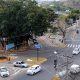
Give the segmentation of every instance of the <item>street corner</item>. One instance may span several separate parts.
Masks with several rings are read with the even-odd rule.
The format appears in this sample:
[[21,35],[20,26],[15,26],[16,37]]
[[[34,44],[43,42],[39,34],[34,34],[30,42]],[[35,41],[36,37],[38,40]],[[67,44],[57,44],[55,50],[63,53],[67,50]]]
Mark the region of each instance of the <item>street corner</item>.
[[39,58],[35,57],[32,57],[26,60],[24,61],[30,65],[28,66],[31,66],[37,64],[41,64],[47,61],[47,58],[43,57],[37,57]]

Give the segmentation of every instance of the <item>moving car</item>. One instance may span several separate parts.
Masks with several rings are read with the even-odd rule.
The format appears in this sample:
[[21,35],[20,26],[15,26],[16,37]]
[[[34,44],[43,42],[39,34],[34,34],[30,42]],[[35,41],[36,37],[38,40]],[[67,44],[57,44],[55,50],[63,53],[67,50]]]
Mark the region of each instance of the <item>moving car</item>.
[[76,48],[74,49],[72,54],[79,54],[80,52],[80,48]]
[[80,66],[76,64],[73,64],[70,68],[70,73],[71,73],[75,74],[80,72]]
[[13,63],[14,67],[28,67],[28,64],[22,61],[17,61]]
[[6,67],[1,67],[0,70],[0,76],[3,77],[8,77],[9,76],[9,72]]
[[41,66],[39,65],[33,65],[32,67],[28,68],[27,73],[29,75],[33,75],[41,71]]

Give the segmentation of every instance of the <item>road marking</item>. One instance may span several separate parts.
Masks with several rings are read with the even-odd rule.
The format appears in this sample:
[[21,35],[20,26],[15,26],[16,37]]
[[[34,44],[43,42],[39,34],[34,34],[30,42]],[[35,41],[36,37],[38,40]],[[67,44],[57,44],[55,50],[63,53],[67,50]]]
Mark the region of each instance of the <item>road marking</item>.
[[80,47],[80,45],[68,44],[66,44],[67,47],[71,47],[75,48],[76,47]]
[[75,45],[72,46],[75,47]]
[[75,46],[78,47],[78,45]]
[[69,46],[72,47],[72,44]]
[[69,44],[66,46],[69,47],[71,45]]
[[11,75],[9,76],[13,76],[17,74],[21,71],[23,70],[18,70],[18,71]]

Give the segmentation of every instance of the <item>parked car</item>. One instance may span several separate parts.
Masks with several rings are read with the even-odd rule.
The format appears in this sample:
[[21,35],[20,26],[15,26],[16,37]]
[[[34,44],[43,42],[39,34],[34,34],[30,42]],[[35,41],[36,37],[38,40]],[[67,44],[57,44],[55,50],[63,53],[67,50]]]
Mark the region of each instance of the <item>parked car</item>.
[[6,67],[1,67],[0,70],[0,76],[3,77],[8,77],[9,76],[9,72]]
[[41,66],[39,65],[33,65],[32,67],[28,68],[27,73],[29,75],[33,75],[41,71]]
[[73,64],[70,68],[70,73],[71,73],[75,74],[80,72],[80,66],[76,64]]
[[80,52],[80,48],[75,48],[72,53],[73,54],[79,54]]
[[22,61],[17,61],[13,63],[14,67],[28,67],[28,64]]

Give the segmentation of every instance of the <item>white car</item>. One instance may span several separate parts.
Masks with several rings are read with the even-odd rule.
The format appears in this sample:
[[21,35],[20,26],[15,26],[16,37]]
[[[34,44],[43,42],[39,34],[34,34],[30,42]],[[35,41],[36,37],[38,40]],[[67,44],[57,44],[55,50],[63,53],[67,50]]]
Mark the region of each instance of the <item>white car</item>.
[[14,67],[28,67],[28,64],[22,61],[17,61],[13,63]]
[[27,73],[29,75],[33,75],[41,71],[41,66],[39,65],[33,65],[32,67],[28,68]]
[[80,53],[80,49],[78,48],[76,48],[74,49],[72,54],[79,54]]
[[76,64],[73,64],[70,68],[70,73],[71,73],[75,74],[80,72],[80,66]]
[[1,67],[0,70],[0,76],[3,77],[8,77],[9,76],[9,72],[6,67]]

